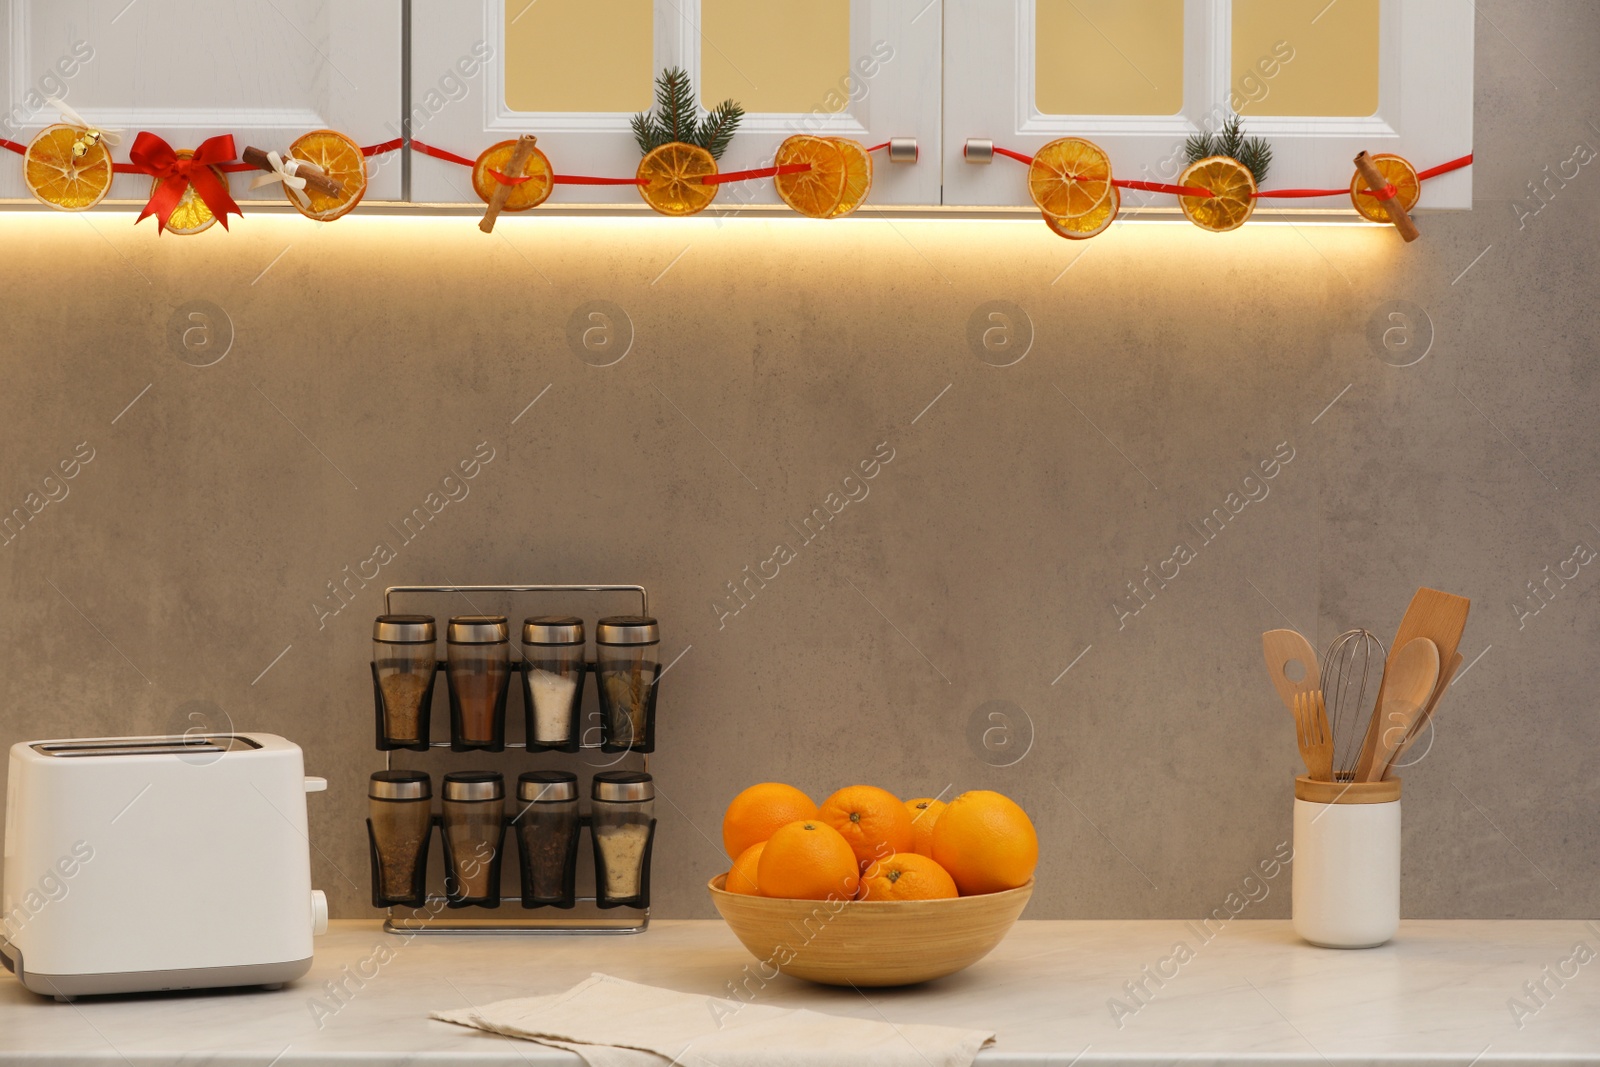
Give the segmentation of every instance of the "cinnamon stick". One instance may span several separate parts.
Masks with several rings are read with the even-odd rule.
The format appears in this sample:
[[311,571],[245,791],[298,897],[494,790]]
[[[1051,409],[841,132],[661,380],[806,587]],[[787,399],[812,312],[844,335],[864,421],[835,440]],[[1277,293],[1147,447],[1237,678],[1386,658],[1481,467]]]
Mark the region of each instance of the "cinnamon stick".
[[[298,160],[297,176],[305,179],[307,189],[330,197],[341,197],[344,191],[342,184],[329,176],[313,164],[304,160]],[[241,154],[241,160],[263,171],[272,172],[273,168],[265,150],[248,145]],[[286,160],[291,157],[281,156]]]
[[[520,135],[517,141],[510,159],[503,173],[510,178],[522,177],[527,164],[531,158],[536,147],[536,138],[531,135]],[[514,187],[505,183],[498,183],[489,201],[483,218],[479,224],[479,229],[486,233],[491,233],[498,215],[502,210]]]
[[[1396,195],[1386,199],[1380,197],[1378,202],[1383,206],[1393,224],[1407,244],[1422,236]],[[1367,152],[1363,151],[1354,158],[1355,167],[1372,192],[1379,193],[1389,185],[1388,181],[1370,160]]]

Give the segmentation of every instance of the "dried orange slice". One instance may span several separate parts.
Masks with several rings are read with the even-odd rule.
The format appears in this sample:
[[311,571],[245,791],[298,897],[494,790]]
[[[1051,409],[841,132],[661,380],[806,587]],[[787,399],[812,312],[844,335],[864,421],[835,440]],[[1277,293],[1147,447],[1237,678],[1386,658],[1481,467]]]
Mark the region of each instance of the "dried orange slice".
[[1047,144],[1036,153],[1029,168],[1029,191],[1035,202],[1045,214],[1059,218],[1073,218],[1090,214],[1110,196],[1112,175],[1109,159],[1103,150],[1093,143],[1080,138],[1062,138]]
[[[1370,161],[1397,191],[1394,200],[1409,214],[1420,198],[1421,186],[1416,171],[1408,161],[1399,155],[1385,153],[1369,156]],[[1368,193],[1368,188],[1358,171],[1351,181],[1351,197],[1356,210],[1369,221],[1387,224],[1391,221],[1383,202]]]
[[849,174],[846,153],[834,139],[797,134],[784,141],[776,152],[775,164],[780,167],[808,163],[810,170],[777,175],[775,179],[776,190],[785,203],[798,213],[813,218],[829,218],[835,214],[844,201]]
[[1109,196],[1095,209],[1087,214],[1073,218],[1058,218],[1045,213],[1044,219],[1051,230],[1061,237],[1071,240],[1084,240],[1104,232],[1115,221],[1120,210],[1120,191],[1113,185]]
[[718,186],[703,184],[702,178],[717,174],[716,161],[707,149],[681,142],[670,142],[651,151],[641,161],[636,175],[648,183],[638,186],[642,198],[657,212],[671,216],[693,215],[708,206],[716,196]]
[[829,217],[844,217],[856,210],[866,199],[871,189],[873,178],[873,162],[870,153],[856,140],[845,138],[832,138],[833,143],[842,153],[846,169],[844,188],[840,202]]
[[[165,228],[166,232],[182,235],[197,234],[211,227],[217,219],[191,183],[185,189],[179,201],[169,217]],[[226,173],[213,165],[212,170],[226,188],[228,181]],[[193,150],[184,149],[176,152],[176,156],[181,159],[193,158]]]
[[109,191],[113,174],[111,156],[101,142],[86,144],[84,153],[76,159],[73,154],[74,143],[82,143],[86,130],[76,126],[54,125],[43,130],[28,146],[24,159],[25,182],[31,194],[43,203],[62,210],[84,210],[100,202]]
[[[534,147],[522,171],[530,180],[511,185],[511,191],[502,206],[502,211],[517,212],[528,210],[544,202],[553,190],[553,170],[548,159],[542,151]],[[489,171],[495,171],[505,175],[518,141],[513,139],[500,142],[487,149],[478,156],[473,168],[472,181],[475,193],[487,204],[500,184]]]
[[307,133],[293,142],[289,153],[292,157],[314,164],[344,188],[341,196],[330,196],[310,189],[304,190],[311,206],[305,207],[287,186],[284,193],[294,207],[307,217],[320,221],[331,221],[345,215],[359,203],[367,187],[366,159],[358,145],[346,136],[335,131],[323,129]]
[[1234,158],[1219,155],[1201,159],[1185,168],[1177,184],[1208,189],[1213,193],[1213,197],[1179,196],[1181,210],[1195,225],[1213,232],[1228,232],[1241,226],[1253,213],[1257,188],[1250,170]]

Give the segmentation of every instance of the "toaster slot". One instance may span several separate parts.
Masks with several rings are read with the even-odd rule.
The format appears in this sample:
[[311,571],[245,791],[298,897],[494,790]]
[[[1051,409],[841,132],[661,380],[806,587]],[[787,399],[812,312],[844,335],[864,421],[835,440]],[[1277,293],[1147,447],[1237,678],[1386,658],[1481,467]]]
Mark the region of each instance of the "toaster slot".
[[191,736],[181,736],[47,742],[29,746],[43,755],[64,758],[111,756],[223,753],[236,749],[260,749],[260,745],[251,739],[236,735],[219,735]]

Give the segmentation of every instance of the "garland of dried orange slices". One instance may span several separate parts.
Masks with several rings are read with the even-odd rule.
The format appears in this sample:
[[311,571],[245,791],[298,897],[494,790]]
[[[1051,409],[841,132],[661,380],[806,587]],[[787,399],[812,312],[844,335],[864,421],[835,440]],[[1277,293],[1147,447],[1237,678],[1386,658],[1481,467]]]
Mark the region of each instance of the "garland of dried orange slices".
[[[1027,164],[1029,192],[1049,228],[1064,239],[1082,240],[1102,234],[1117,219],[1121,206],[1121,188],[1174,194],[1184,215],[1195,225],[1212,232],[1226,232],[1239,228],[1251,217],[1259,198],[1309,198],[1338,195],[1345,189],[1261,189],[1273,155],[1264,140],[1245,138],[1237,115],[1217,134],[1202,133],[1190,138],[1184,147],[1188,163],[1175,184],[1114,179],[1108,155],[1097,144],[1081,138],[1069,137],[1049,142],[1032,157],[996,146],[992,151]],[[1368,221],[1394,224],[1408,242],[1418,236],[1409,214],[1420,198],[1422,181],[1472,164],[1472,154],[1420,172],[1399,154],[1372,154],[1360,153],[1348,192],[1355,210]]]
[[[717,164],[744,114],[731,99],[702,114],[685,71],[669,68],[658,77],[656,107],[632,120],[643,157],[633,177],[558,175],[531,135],[496,143],[472,160],[406,137],[367,147],[334,130],[316,130],[299,137],[281,154],[248,147],[236,162],[231,136],[212,137],[194,149],[174,150],[155,134],[140,132],[126,164],[113,163],[108,146],[118,144],[116,132],[97,128],[57,101],[64,122],[45,128],[26,146],[0,138],[0,146],[23,155],[26,186],[39,201],[60,210],[84,211],[105,199],[115,173],[144,173],[153,179],[148,205],[139,219],[156,214],[159,231],[194,235],[240,211],[227,191],[228,173],[259,171],[250,187],[279,182],[290,205],[306,217],[325,222],[341,218],[359,204],[368,186],[367,158],[406,147],[471,168],[473,190],[490,206],[481,227],[489,231],[498,212],[523,212],[546,202],[555,185],[635,185],[650,208],[669,217],[691,216],[711,205],[723,183],[772,177],[781,200],[799,214],[824,220],[849,216],[865,203],[872,188],[874,151],[849,138],[799,134],[782,141],[770,167],[719,174]],[[1259,199],[1321,197],[1344,194],[1345,189],[1261,189],[1272,154],[1260,139],[1245,139],[1235,116],[1218,135],[1199,134],[1186,145],[1188,163],[1175,184],[1113,178],[1109,156],[1093,142],[1073,136],[1052,141],[1032,156],[995,146],[993,151],[1028,165],[1028,190],[1052,232],[1074,241],[1097,236],[1117,221],[1124,189],[1172,194],[1189,221],[1211,232],[1228,232],[1245,224]],[[1409,241],[1417,235],[1408,215],[1419,201],[1422,181],[1473,164],[1470,154],[1420,172],[1398,154],[1360,154],[1347,192],[1356,211],[1371,222],[1394,224]]]

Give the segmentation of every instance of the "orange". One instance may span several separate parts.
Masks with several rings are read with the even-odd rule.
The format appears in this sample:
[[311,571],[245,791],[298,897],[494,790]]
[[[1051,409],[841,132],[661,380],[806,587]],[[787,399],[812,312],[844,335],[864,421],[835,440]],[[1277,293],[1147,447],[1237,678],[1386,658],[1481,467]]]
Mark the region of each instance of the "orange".
[[[189,183],[169,217],[165,232],[183,235],[196,234],[208,229],[216,222],[216,218],[204,201],[198,194],[193,185]],[[228,181],[226,174],[213,165],[212,170],[226,188]],[[193,158],[194,152],[185,148],[174,153],[181,159]]]
[[875,861],[887,858],[895,853],[913,851],[914,833],[911,815],[901,801],[891,793],[875,786],[857,785],[838,790],[819,808],[818,817],[839,832],[849,844],[863,868]]
[[856,210],[866,200],[871,188],[873,179],[873,163],[870,153],[856,140],[845,138],[831,138],[842,153],[846,169],[846,177],[841,200],[829,217],[835,218],[847,216]]
[[862,879],[859,899],[878,901],[948,899],[959,896],[956,884],[947,871],[931,858],[913,853],[901,853],[873,865]]
[[931,857],[932,837],[933,828],[946,806],[944,802],[934,798],[918,798],[905,801],[904,805],[912,816],[913,838],[913,851],[919,855]]
[[501,211],[516,212],[528,210],[544,202],[553,190],[553,170],[548,158],[535,146],[524,167],[522,175],[512,175],[507,172],[518,141],[511,139],[492,145],[478,156],[473,168],[472,179],[474,191],[487,204],[501,183],[488,172],[496,171],[509,177],[527,176],[530,180],[509,186],[511,190],[502,207]]
[[1079,138],[1062,138],[1047,144],[1036,153],[1030,166],[1028,178],[1030,195],[1045,214],[1061,218],[1074,218],[1088,214],[1098,208],[1110,196],[1112,175],[1109,159],[1103,150],[1092,142]]
[[1197,226],[1215,232],[1226,232],[1240,227],[1252,214],[1255,204],[1256,183],[1250,170],[1237,160],[1226,156],[1209,156],[1189,165],[1182,173],[1177,184],[1208,189],[1214,194],[1211,198],[1179,196],[1181,210]]
[[342,186],[343,194],[332,196],[308,189],[304,191],[310,202],[309,208],[304,206],[286,186],[285,193],[291,204],[305,216],[320,221],[331,221],[345,215],[361,201],[367,186],[366,158],[356,143],[339,132],[324,129],[308,133],[295,140],[289,150],[290,156],[313,164]]
[[854,852],[839,832],[817,818],[792,822],[779,828],[765,844],[757,866],[757,885],[763,896],[792,899],[854,899],[859,888],[859,870]]
[[636,176],[648,182],[638,186],[642,198],[657,212],[671,216],[685,216],[697,213],[710,204],[716,195],[718,186],[703,184],[702,178],[717,174],[716,161],[705,148],[680,142],[670,142],[653,150],[642,159]]
[[[1420,198],[1421,186],[1416,172],[1410,163],[1399,155],[1385,153],[1370,156],[1370,161],[1397,191],[1395,199],[1409,214]],[[1367,220],[1386,224],[1391,221],[1383,202],[1367,193],[1367,185],[1358,171],[1352,178],[1351,197],[1356,210]]]
[[935,825],[933,836],[933,858],[950,873],[962,895],[992,893],[1020,887],[1031,879],[1038,859],[1038,837],[1029,817],[1016,803],[996,791],[969,791],[951,800]]
[[87,145],[81,157],[73,157],[74,144],[84,144],[85,128],[54,124],[44,130],[29,144],[24,157],[24,177],[29,191],[41,202],[62,210],[84,210],[100,202],[108,193],[113,175],[112,162],[109,152],[99,140]]
[[846,154],[833,139],[804,135],[795,135],[785,140],[776,151],[775,162],[778,167],[799,164],[809,164],[810,170],[778,175],[774,178],[776,190],[785,203],[798,213],[814,218],[828,218],[836,213],[845,197],[849,173]]
[[1075,218],[1059,218],[1045,213],[1044,218],[1051,231],[1068,240],[1085,240],[1104,232],[1115,221],[1120,210],[1120,191],[1112,185],[1110,195],[1098,207],[1086,214]]
[[731,893],[749,895],[761,895],[756,880],[759,868],[760,857],[765,847],[766,842],[760,842],[743,851],[734,862],[728,873],[725,883],[725,890]]
[[801,791],[791,785],[769,782],[751,786],[739,793],[726,808],[722,829],[724,845],[729,857],[741,857],[751,846],[766,841],[778,828],[797,820],[815,818],[818,812],[815,803]]

